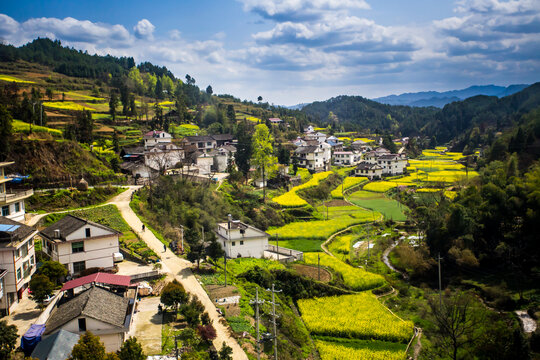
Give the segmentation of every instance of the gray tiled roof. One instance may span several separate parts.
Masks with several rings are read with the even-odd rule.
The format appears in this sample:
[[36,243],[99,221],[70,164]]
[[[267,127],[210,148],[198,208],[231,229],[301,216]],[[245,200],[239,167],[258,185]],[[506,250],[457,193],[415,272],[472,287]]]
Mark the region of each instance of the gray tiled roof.
[[70,357],[74,345],[78,342],[80,335],[69,332],[64,330],[60,330],[54,334],[42,340],[32,352],[31,357],[41,360],[64,360]]
[[12,231],[0,231],[0,248],[10,247],[15,245],[19,241],[23,240],[29,237],[37,231],[33,228],[18,222],[2,216],[0,216],[0,225],[14,225],[18,227]]
[[99,287],[93,285],[93,287],[81,293],[54,309],[46,324],[46,329],[45,334],[49,334],[72,320],[81,316],[87,317],[121,328],[123,328],[128,308],[129,299],[115,294]]
[[60,230],[61,237],[64,241],[67,236],[75,231],[88,224],[110,231],[114,233],[120,233],[120,232],[107,226],[90,221],[68,214],[63,218],[41,231],[40,234],[50,239],[54,238],[54,230]]
[[297,148],[295,151],[295,153],[300,154],[306,154],[315,152],[319,147],[320,146],[304,146]]

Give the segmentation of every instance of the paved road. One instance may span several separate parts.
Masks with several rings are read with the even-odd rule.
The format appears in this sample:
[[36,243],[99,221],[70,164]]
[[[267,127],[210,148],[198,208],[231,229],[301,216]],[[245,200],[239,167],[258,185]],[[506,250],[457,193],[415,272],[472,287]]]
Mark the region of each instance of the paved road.
[[191,271],[191,263],[178,257],[168,249],[163,253],[163,244],[149,231],[142,232],[142,222],[129,206],[131,195],[138,187],[130,187],[130,189],[118,195],[109,202],[117,206],[126,221],[134,231],[138,233],[142,240],[146,242],[148,246],[161,256],[163,263],[188,292],[196,296],[203,304],[211,319],[216,330],[217,336],[213,342],[215,347],[219,350],[224,342],[233,349],[233,359],[238,360],[247,360],[248,358],[240,346],[234,338],[229,335],[229,331],[224,325],[220,323],[220,318],[215,306]]

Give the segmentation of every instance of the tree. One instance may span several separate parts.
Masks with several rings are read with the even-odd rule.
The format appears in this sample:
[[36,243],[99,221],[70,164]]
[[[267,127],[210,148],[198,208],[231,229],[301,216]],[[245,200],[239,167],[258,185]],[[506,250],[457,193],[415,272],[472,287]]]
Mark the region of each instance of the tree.
[[48,97],[49,101],[52,101],[53,97],[53,91],[49,86],[46,90],[46,96]]
[[211,86],[212,85],[208,85],[206,89],[206,93],[209,95],[212,95],[213,94],[213,90]]
[[116,120],[116,108],[118,105],[118,99],[117,95],[115,91],[111,91],[109,103],[109,112],[112,118],[113,122],[117,121]]
[[100,340],[98,336],[94,335],[91,331],[87,331],[86,333],[82,335],[77,343],[73,348],[69,360],[103,360],[107,359],[104,345]]
[[47,277],[56,284],[58,284],[58,280],[62,277],[67,275],[67,270],[65,266],[60,263],[56,261],[45,261],[39,269],[39,274],[45,275]]
[[3,320],[0,323],[0,359],[10,359],[12,353],[16,346],[18,338],[18,331],[16,325],[8,325],[7,321]]
[[76,117],[77,123],[76,135],[78,141],[89,144],[93,143],[93,121],[91,112],[89,110],[85,110],[81,112],[78,112]]
[[263,97],[262,96],[258,96],[257,100],[259,101],[257,102],[261,102],[263,99]]
[[191,244],[190,245],[190,250],[188,254],[187,255],[187,259],[192,262],[196,261],[197,263],[197,269],[199,269],[200,261],[201,258],[203,258],[205,249],[204,245],[201,240],[196,242]]
[[263,202],[265,202],[265,192],[266,186],[265,187],[266,173],[271,171],[277,161],[276,157],[273,156],[272,137],[267,126],[263,124],[260,124],[255,127],[255,133],[253,137],[253,162],[261,172],[263,183]]
[[220,244],[215,239],[209,243],[205,250],[206,255],[208,256],[215,261],[220,258],[224,256],[224,251]]
[[161,295],[160,301],[167,306],[175,306],[175,313],[177,312],[180,305],[184,303],[188,300],[188,295],[185,290],[183,286],[175,278],[173,281],[168,283],[163,289]]
[[8,155],[11,144],[12,138],[12,119],[11,115],[5,106],[0,104],[0,161],[5,159]]
[[289,165],[290,161],[290,151],[286,148],[284,147],[280,144],[278,147],[278,161],[280,164]]
[[217,334],[215,329],[212,324],[209,324],[205,325],[198,325],[197,329],[198,333],[204,341],[210,341],[216,338]]
[[120,360],[144,360],[147,358],[143,352],[142,347],[135,337],[129,337],[122,345],[122,346],[118,353]]
[[222,344],[222,347],[219,352],[219,359],[222,360],[232,360],[232,352],[233,354],[232,348],[228,346],[224,341]]
[[113,148],[114,152],[117,153],[120,151],[119,145],[119,141],[117,131],[115,130],[113,134],[113,140],[112,138]]
[[391,135],[385,135],[383,138],[383,147],[390,151],[393,155],[394,154],[397,152],[397,148],[395,144],[390,136]]
[[235,122],[236,120],[236,114],[234,108],[235,107],[231,104],[230,103],[227,107],[227,115],[228,119],[232,122]]
[[29,285],[32,292],[32,299],[36,301],[41,306],[43,306],[43,302],[48,296],[52,295],[54,288],[54,284],[50,281],[48,277],[42,274],[35,274],[32,278]]
[[250,161],[252,154],[252,136],[249,132],[244,122],[241,122],[238,126],[236,135],[238,142],[237,151],[235,155],[235,161],[238,168],[243,174],[247,179],[249,173],[250,167]]
[[477,330],[482,321],[482,318],[484,313],[483,309],[474,307],[474,300],[473,296],[467,293],[458,293],[454,295],[446,294],[443,298],[440,306],[438,297],[429,299],[429,305],[432,311],[434,318],[435,328],[432,335],[434,342],[442,352],[443,357],[449,356],[455,360],[459,359],[459,352],[475,342],[479,335]]

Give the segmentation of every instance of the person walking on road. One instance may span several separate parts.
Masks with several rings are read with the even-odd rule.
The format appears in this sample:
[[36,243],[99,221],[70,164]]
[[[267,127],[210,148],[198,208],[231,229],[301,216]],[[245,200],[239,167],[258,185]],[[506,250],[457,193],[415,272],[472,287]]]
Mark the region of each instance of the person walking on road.
[[145,226],[146,225],[142,224],[142,232],[146,231],[145,230]]
[[167,248],[166,244],[164,244],[164,251],[162,252],[166,252]]

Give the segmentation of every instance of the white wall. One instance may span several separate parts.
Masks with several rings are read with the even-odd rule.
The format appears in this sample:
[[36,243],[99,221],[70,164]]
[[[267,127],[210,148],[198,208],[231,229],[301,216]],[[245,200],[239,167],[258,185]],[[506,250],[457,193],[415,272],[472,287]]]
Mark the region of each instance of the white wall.
[[98,267],[108,268],[114,266],[112,254],[115,252],[119,252],[119,246],[118,235],[113,235],[101,238],[85,238],[80,240],[84,242],[84,252],[72,253],[72,242],[67,242],[57,243],[58,253],[58,261],[63,264],[68,264],[69,270],[72,274],[74,272],[73,267],[73,263],[76,262],[85,261],[85,268]]
[[[86,329],[99,336],[101,341],[104,343],[107,352],[115,352],[119,350],[122,344],[124,337],[124,329],[121,330],[116,327],[91,318],[86,318]],[[84,317],[79,317],[67,323],[57,330],[61,329],[77,334],[82,334],[85,332],[79,332],[79,328],[78,319]]]
[[228,257],[237,258],[239,253],[243,257],[263,258],[264,252],[268,246],[268,238],[264,237],[258,237],[260,238],[243,239],[231,240],[230,242],[227,240],[221,240],[220,242],[226,253]]

